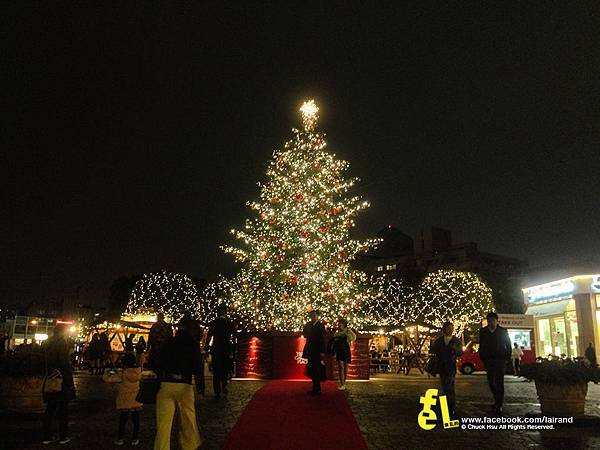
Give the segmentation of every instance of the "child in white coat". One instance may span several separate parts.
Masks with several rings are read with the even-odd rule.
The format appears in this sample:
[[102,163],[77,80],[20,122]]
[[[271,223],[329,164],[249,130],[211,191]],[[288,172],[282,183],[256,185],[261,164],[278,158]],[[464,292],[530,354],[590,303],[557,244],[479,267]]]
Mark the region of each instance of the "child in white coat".
[[139,445],[139,436],[140,418],[139,411],[141,411],[143,405],[136,400],[140,388],[141,368],[137,365],[135,356],[131,353],[128,353],[123,356],[122,361],[123,368],[120,374],[113,374],[104,377],[106,382],[119,382],[116,400],[116,407],[119,412],[119,422],[117,439],[113,443],[118,446],[124,445],[124,440],[125,428],[130,415],[133,423],[133,434],[131,444],[135,446]]

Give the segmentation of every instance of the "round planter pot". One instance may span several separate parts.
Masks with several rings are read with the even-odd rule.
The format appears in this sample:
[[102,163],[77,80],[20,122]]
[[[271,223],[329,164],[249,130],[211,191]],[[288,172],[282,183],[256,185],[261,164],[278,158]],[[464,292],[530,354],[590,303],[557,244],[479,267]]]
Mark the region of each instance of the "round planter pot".
[[585,400],[588,388],[588,383],[569,384],[565,385],[540,383],[536,382],[536,388],[541,407],[542,414],[550,416],[584,416]]
[[43,378],[31,377],[25,377],[21,378],[13,377],[0,377],[0,409],[13,412],[34,413],[43,412],[45,408],[43,401],[42,394]]

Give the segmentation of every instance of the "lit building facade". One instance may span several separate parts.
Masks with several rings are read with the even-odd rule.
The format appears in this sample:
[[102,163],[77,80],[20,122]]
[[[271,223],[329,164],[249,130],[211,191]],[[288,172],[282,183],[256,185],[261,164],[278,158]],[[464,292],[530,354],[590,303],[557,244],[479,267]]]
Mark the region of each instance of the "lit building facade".
[[528,313],[534,317],[535,339],[538,356],[563,355],[570,357],[576,357],[583,356],[589,343],[593,343],[597,354],[600,343],[600,274],[591,275],[585,274],[555,280],[541,284],[534,285],[523,289],[524,298]]

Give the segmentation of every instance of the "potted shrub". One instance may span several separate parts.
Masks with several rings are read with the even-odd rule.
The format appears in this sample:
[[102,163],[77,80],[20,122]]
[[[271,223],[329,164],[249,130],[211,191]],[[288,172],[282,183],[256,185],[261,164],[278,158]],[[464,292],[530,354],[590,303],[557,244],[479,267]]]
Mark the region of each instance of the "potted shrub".
[[38,345],[30,348],[18,350],[5,356],[0,359],[0,409],[18,412],[40,412],[44,410],[44,405],[42,397],[42,389],[45,372],[45,366],[44,353]]
[[585,399],[587,394],[588,382],[598,383],[600,379],[600,369],[591,366],[587,360],[580,360],[563,359],[559,360],[546,360],[522,366],[521,375],[527,379],[535,382],[537,392],[541,407],[543,415],[584,416]]

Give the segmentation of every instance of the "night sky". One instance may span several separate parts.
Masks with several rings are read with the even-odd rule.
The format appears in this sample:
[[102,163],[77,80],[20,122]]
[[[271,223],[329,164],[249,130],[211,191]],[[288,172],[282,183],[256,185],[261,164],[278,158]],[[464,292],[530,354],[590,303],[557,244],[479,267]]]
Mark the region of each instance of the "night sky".
[[434,225],[454,230],[462,240],[478,242],[480,249],[528,260],[531,266],[600,257],[600,3],[516,2],[494,7],[479,2],[426,9],[419,1],[409,8],[372,6],[327,8],[322,1],[312,7],[228,6],[215,11],[203,6],[175,9],[153,6],[148,2],[122,2],[118,8],[76,8],[64,11],[45,3],[14,2],[17,9],[2,13],[6,111],[3,123],[3,202],[0,301],[26,303],[38,297],[72,296],[78,286],[85,301],[101,302],[115,277],[163,268],[207,279],[235,270],[230,257],[221,253],[218,245],[230,242],[229,229],[240,225],[249,213],[244,202],[256,198],[271,153],[290,136],[290,127],[300,124],[297,110],[304,99],[314,97],[321,107],[321,129],[327,133],[330,150],[351,163],[350,174],[362,178],[356,190],[373,204],[358,220],[357,236],[371,236],[390,223],[412,236],[421,226]]

